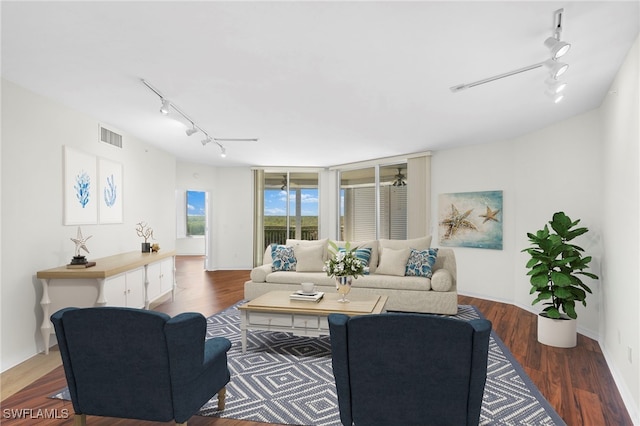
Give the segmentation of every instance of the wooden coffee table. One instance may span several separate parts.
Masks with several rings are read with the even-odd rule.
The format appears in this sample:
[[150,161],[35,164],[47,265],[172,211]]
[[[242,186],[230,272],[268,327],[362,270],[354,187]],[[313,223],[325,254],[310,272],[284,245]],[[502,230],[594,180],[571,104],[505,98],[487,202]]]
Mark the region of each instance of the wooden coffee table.
[[291,291],[272,291],[254,299],[240,306],[241,320],[241,333],[242,353],[246,351],[248,329],[256,330],[289,332],[295,335],[315,337],[329,334],[328,315],[332,313],[340,313],[352,316],[370,314],[379,314],[383,312],[388,296],[370,296],[350,297],[350,303],[342,303],[337,300],[341,297],[335,293],[325,293],[324,297],[319,302],[290,300]]

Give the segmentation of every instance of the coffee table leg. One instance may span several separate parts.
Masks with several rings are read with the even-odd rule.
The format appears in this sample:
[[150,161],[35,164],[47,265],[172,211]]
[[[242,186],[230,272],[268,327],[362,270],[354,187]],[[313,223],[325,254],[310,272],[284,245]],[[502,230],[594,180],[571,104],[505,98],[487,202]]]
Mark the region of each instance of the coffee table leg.
[[246,351],[247,341],[247,320],[246,315],[247,317],[246,311],[241,311],[241,322],[240,326],[241,332],[241,343],[242,351],[243,355]]

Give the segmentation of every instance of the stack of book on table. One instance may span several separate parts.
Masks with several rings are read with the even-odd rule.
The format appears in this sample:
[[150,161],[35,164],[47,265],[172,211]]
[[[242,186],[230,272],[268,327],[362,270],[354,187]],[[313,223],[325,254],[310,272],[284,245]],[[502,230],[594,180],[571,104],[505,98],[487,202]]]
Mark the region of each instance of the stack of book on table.
[[292,300],[309,301],[316,302],[320,301],[323,297],[324,296],[324,292],[319,292],[305,293],[301,291],[296,291],[290,295],[290,299]]

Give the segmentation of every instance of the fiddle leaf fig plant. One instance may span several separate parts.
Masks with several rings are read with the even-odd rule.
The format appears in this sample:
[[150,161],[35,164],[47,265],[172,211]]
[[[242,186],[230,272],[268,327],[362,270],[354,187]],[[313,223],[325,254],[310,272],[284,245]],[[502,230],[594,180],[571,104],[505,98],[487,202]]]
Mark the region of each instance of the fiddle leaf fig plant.
[[564,212],[556,212],[550,222],[534,234],[526,233],[532,246],[523,250],[532,257],[526,264],[530,278],[531,287],[530,294],[538,293],[537,298],[532,302],[532,306],[542,301],[545,306],[541,314],[553,319],[559,319],[563,317],[561,311],[570,318],[576,319],[575,302],[581,302],[585,307],[587,294],[593,292],[579,277],[584,276],[594,279],[598,279],[597,275],[585,271],[592,260],[591,256],[583,256],[584,249],[569,242],[588,231],[587,227],[576,227],[581,220],[572,221]]

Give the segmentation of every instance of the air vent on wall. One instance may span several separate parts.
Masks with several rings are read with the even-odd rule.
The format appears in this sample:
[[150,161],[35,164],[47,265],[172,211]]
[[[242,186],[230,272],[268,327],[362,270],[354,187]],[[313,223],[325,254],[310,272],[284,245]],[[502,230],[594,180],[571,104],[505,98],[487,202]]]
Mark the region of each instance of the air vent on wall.
[[122,148],[122,135],[116,133],[100,125],[100,141],[117,147]]

